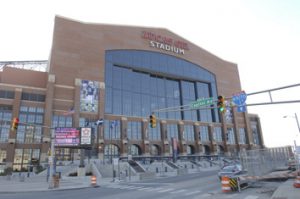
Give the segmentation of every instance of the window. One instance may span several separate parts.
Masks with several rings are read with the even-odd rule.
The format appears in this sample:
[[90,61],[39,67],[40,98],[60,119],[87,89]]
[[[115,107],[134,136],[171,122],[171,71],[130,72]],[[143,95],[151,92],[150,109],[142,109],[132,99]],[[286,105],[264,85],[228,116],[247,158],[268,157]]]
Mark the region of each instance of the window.
[[128,122],[127,127],[127,138],[130,140],[140,140],[142,139],[142,135],[141,122]]
[[234,129],[232,128],[227,128],[227,143],[231,144],[235,144]]
[[6,143],[8,142],[10,127],[11,122],[12,118],[12,107],[10,106],[0,106],[0,143]]
[[14,97],[14,91],[2,90],[0,90],[0,98],[13,99],[14,99],[15,95]]
[[214,140],[217,142],[222,142],[222,132],[221,127],[214,127]]
[[194,141],[195,139],[194,133],[194,129],[192,125],[184,125],[184,129],[183,138],[187,141]]
[[116,120],[114,121],[104,120],[104,139],[110,140],[115,139],[120,139],[120,121]]
[[200,140],[204,142],[210,141],[209,140],[209,136],[208,127],[206,126],[200,126]]
[[246,144],[246,135],[245,128],[239,128],[239,143],[242,144]]
[[178,129],[177,124],[167,124],[167,137],[170,142],[171,140],[171,138],[176,138],[178,141]]
[[40,102],[45,102],[45,95],[39,94],[30,93],[22,92],[21,100],[35,101]]
[[[17,143],[40,143],[42,138],[42,129],[41,125],[43,124],[44,114],[44,109],[40,107],[28,106],[21,106],[20,108],[20,112],[19,117],[20,123],[17,132]],[[32,124],[34,125],[29,125]]]
[[253,138],[253,143],[258,145],[260,144],[259,133],[257,127],[257,122],[255,121],[251,121],[251,127]]
[[160,124],[161,123],[157,122],[156,127],[157,128],[148,128],[148,136],[149,140],[158,141],[156,140],[161,140]]

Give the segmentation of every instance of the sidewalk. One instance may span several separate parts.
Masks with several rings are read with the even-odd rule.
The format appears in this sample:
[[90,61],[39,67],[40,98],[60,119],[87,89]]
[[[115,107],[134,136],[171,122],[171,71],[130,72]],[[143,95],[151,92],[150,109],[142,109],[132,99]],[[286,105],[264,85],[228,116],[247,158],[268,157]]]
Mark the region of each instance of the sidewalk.
[[293,183],[294,183],[294,179],[290,179],[280,185],[273,194],[271,199],[299,199],[300,197],[300,188],[294,188]]
[[[0,179],[0,194],[3,193],[29,192],[40,191],[45,191],[66,190],[73,189],[92,188],[90,180],[90,176],[78,177],[62,177],[59,182],[59,187],[57,188],[49,188],[49,182],[47,182],[45,177],[44,176],[42,177],[35,177],[25,178],[23,182],[21,182],[19,178],[14,178],[10,180],[3,178]],[[96,185],[101,185],[105,184],[110,183],[111,179],[101,178],[103,179],[96,180],[101,183]]]

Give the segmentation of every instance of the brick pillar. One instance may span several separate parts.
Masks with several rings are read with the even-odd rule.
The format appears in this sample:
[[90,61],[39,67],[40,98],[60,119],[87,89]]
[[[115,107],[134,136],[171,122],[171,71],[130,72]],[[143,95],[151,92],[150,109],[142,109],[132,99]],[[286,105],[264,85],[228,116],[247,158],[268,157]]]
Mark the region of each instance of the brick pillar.
[[[46,93],[45,108],[44,122],[44,126],[51,127],[52,116],[53,110],[53,103],[55,88],[55,75],[53,74],[49,74],[48,76],[48,80]],[[40,162],[44,162],[47,160],[48,156],[48,150],[50,149],[51,139],[51,132],[49,128],[43,128],[43,137],[42,142],[43,142],[41,150]]]
[[248,116],[247,112],[244,112],[243,116],[245,121],[246,127],[246,142],[248,146],[246,147],[249,149],[253,149],[254,147],[252,133],[251,129],[250,120]]
[[[10,129],[9,135],[8,142],[6,150],[7,151],[6,164],[7,167],[12,167],[13,165],[14,158],[14,154],[16,146],[17,131],[13,130]],[[21,103],[22,89],[20,88],[16,88],[15,91],[15,97],[13,102],[12,119],[16,117],[17,119],[19,116],[19,112]]]
[[147,119],[143,119],[142,122],[142,150],[143,154],[141,155],[146,156],[150,156],[150,147],[149,143],[148,128],[148,123]]
[[240,148],[239,141],[240,137],[239,133],[239,129],[237,120],[237,116],[238,114],[234,108],[230,109],[232,110],[233,117],[234,131],[234,135],[236,147],[237,151],[240,152]]

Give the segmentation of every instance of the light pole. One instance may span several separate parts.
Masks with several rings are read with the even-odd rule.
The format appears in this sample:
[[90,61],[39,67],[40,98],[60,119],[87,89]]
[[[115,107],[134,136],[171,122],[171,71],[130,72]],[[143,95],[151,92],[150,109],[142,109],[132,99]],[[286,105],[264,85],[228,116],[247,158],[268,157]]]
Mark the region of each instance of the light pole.
[[[291,117],[295,118],[297,125],[299,134],[300,132],[300,128],[298,118],[296,113],[294,113],[294,116],[289,116],[287,115],[282,117],[284,118]],[[294,139],[294,144],[295,148],[296,158],[297,163],[296,166],[297,164],[297,169],[299,169],[299,168],[298,164],[299,166],[297,151],[297,146],[296,139]]]

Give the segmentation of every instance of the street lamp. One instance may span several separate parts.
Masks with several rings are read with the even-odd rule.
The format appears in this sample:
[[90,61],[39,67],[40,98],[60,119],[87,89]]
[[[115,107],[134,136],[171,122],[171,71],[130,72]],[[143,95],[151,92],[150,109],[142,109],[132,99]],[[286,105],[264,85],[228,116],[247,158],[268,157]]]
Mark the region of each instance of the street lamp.
[[[299,134],[300,132],[300,128],[298,118],[296,113],[295,112],[294,116],[289,116],[287,115],[282,117],[284,118],[291,117],[295,118],[297,125]],[[297,148],[296,140],[295,138],[294,143],[296,155],[296,161],[297,159],[298,161]],[[297,165],[300,163],[297,161]]]
[[295,118],[297,123],[298,131],[300,134],[300,127],[297,115],[295,112],[294,116],[289,116],[287,115],[282,117],[284,118],[291,117]]

